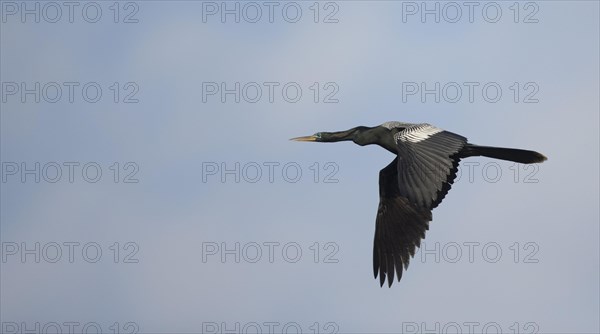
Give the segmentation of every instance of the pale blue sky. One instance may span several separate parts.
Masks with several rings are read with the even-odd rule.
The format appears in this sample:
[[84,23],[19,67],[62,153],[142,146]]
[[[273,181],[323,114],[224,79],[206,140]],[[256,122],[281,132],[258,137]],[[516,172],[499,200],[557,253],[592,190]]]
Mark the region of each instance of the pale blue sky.
[[[467,332],[465,323],[498,324],[506,333],[534,322],[538,333],[599,332],[599,4],[594,1],[538,1],[533,8],[521,5],[517,24],[512,2],[498,2],[503,14],[497,23],[487,23],[481,15],[482,1],[475,11],[474,24],[465,15],[455,24],[410,16],[402,23],[402,2],[338,1],[333,8],[320,4],[319,20],[337,8],[338,23],[314,23],[313,2],[297,2],[304,12],[298,23],[287,23],[275,7],[275,22],[235,23],[210,16],[203,22],[202,1],[139,1],[118,12],[120,22],[137,7],[136,23],[114,23],[113,2],[98,2],[103,14],[97,23],[87,23],[76,6],[74,22],[69,24],[66,9],[58,23],[22,21],[2,0],[0,79],[4,83],[35,84],[78,82],[74,103],[69,103],[65,87],[61,101],[34,103],[32,94],[22,103],[18,92],[1,104],[1,162],[34,167],[34,163],[97,162],[103,173],[98,183],[88,183],[77,173],[73,183],[68,182],[66,166],[59,182],[20,182],[20,172],[1,183],[0,238],[2,242],[0,321],[5,323],[98,323],[105,332],[114,323],[136,322],[141,333],[202,332],[204,323],[248,324],[269,322],[296,323],[307,333],[312,324],[334,322],[341,332],[409,332],[411,323],[425,323],[428,329],[457,323]],[[497,161],[503,175],[497,183],[486,182],[480,171],[490,160],[475,158],[467,160],[479,164],[470,183],[464,173],[434,215],[425,243],[429,249],[476,243],[481,245],[471,264],[465,253],[458,262],[414,259],[399,285],[381,289],[372,276],[372,243],[378,198],[377,173],[394,158],[380,147],[359,147],[349,143],[317,144],[288,142],[291,137],[364,125],[371,126],[390,120],[427,122],[464,135],[473,143],[539,150],[550,158],[536,172],[537,183],[523,182],[530,171],[520,167],[516,184],[512,163]],[[413,96],[402,102],[402,82],[499,84],[504,94],[498,103],[486,102],[478,89],[472,104],[464,94],[458,103],[422,101]],[[304,253],[300,261],[291,264],[279,255],[270,264],[265,254],[259,263],[235,263],[230,255],[224,264],[215,255],[202,262],[203,244],[246,245],[269,243],[297,243]],[[104,253],[96,264],[78,257],[70,264],[65,253],[57,263],[35,263],[30,254],[24,263],[7,248],[14,243],[32,248],[37,241],[42,246],[57,242],[97,243]],[[259,103],[221,101],[215,96],[202,103],[202,82],[249,83],[279,82],[273,104],[268,102],[266,87]],[[264,167],[261,181],[235,183],[230,175],[223,184],[217,174],[202,182],[202,163],[232,166],[254,162]],[[298,82],[304,93],[298,103],[285,102],[279,89],[287,82]],[[335,82],[339,103],[313,103],[313,82],[319,82],[322,98],[334,89],[324,85]],[[134,248],[122,249],[128,241],[137,244],[136,263],[113,263],[111,244],[120,243],[119,262]],[[136,183],[113,182],[112,163],[119,162],[120,181],[132,170],[123,168],[128,161],[137,164]],[[127,82],[136,83],[138,104],[113,103],[114,82],[119,82],[120,101],[135,88],[124,88]],[[104,94],[98,103],[88,103],[81,96],[82,85],[97,82]],[[281,167],[290,161],[302,167],[302,178],[295,184],[281,177]],[[503,254],[494,264],[481,257],[481,246],[498,244]],[[335,163],[337,183],[323,183],[326,162]],[[523,103],[528,81],[535,84],[538,103]],[[321,263],[332,248],[322,249],[328,241],[337,245],[336,263]],[[267,180],[268,162],[280,163],[272,183]],[[513,83],[520,84],[519,104],[513,101]],[[315,264],[311,246],[317,242],[321,250]],[[313,182],[313,163],[320,169],[319,182]],[[533,249],[538,263],[523,263]],[[535,10],[537,23],[521,22]],[[515,242],[520,251],[514,262]]]

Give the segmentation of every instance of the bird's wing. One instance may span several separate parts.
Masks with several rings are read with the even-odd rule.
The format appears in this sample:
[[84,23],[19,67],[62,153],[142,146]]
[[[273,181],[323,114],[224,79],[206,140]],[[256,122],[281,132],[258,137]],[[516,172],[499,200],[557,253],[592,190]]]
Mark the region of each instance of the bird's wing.
[[380,171],[379,180],[380,201],[377,213],[373,255],[373,268],[375,278],[380,277],[380,285],[383,286],[386,276],[388,280],[388,286],[392,285],[395,271],[398,281],[402,276],[402,271],[408,267],[410,257],[414,256],[416,247],[420,246],[421,239],[425,237],[425,233],[432,218],[431,210],[417,207],[399,193],[397,168],[398,158],[395,158],[390,164]]
[[428,124],[415,124],[395,134],[394,138],[398,148],[398,163],[397,168],[399,192],[412,203],[423,208],[433,209],[440,203],[450,189],[455,177],[460,158],[457,153],[467,144],[467,138],[438,128]]

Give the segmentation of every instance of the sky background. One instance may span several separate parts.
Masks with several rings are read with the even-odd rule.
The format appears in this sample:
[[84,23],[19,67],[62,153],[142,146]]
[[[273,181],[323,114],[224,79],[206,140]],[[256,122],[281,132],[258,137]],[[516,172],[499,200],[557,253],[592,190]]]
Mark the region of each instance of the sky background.
[[[0,49],[2,178],[0,194],[0,320],[3,332],[56,327],[94,330],[147,333],[246,331],[324,333],[455,331],[541,333],[599,333],[599,56],[599,5],[598,1],[476,2],[471,20],[467,4],[439,2],[440,23],[432,13],[421,18],[420,2],[355,1],[275,3],[271,22],[267,3],[226,2],[227,10],[239,6],[239,24],[233,13],[221,18],[221,2],[181,1],[75,2],[72,19],[65,3],[1,1]],[[378,124],[391,120],[430,123],[468,137],[471,143],[532,149],[547,155],[547,162],[532,167],[482,158],[470,158],[443,204],[436,208],[424,244],[399,283],[381,289],[372,275],[372,246],[378,198],[378,173],[394,156],[377,146],[360,147],[351,143],[323,144],[289,142],[290,137]],[[439,82],[440,94],[407,94],[407,86],[433,90]],[[232,90],[240,82],[239,103],[233,93],[221,95],[221,87]],[[97,86],[103,93],[93,103]],[[257,6],[263,15],[254,21]],[[219,87],[214,96],[206,89]],[[475,87],[471,101],[468,86]]]

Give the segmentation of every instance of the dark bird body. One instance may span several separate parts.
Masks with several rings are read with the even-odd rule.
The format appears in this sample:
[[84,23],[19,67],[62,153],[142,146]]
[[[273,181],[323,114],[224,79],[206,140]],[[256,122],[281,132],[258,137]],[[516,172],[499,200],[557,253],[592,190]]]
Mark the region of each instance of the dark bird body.
[[400,282],[403,271],[407,269],[410,259],[423,238],[432,218],[432,210],[439,205],[450,189],[454,181],[460,159],[475,156],[482,156],[527,164],[543,162],[548,158],[537,152],[527,150],[474,145],[467,142],[465,137],[449,132],[428,124],[412,124],[392,121],[373,127],[360,126],[345,131],[335,132],[320,132],[310,136],[292,138],[297,141],[331,142],[352,141],[361,146],[373,144],[378,145],[395,154],[396,158],[379,172],[379,187],[380,201],[377,213],[373,255],[373,267],[375,279],[379,275],[381,287],[387,276],[389,286],[393,284],[394,274]]

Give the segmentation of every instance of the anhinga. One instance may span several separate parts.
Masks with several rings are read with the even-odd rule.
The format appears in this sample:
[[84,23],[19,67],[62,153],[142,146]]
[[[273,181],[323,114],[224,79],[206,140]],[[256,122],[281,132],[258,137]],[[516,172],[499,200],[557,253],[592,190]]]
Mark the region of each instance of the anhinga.
[[393,283],[394,271],[399,282],[411,259],[429,227],[429,223],[432,219],[432,210],[439,205],[450,189],[455,179],[459,161],[463,158],[474,156],[482,156],[527,164],[544,162],[547,158],[538,152],[518,149],[481,146],[468,143],[466,138],[457,134],[443,130],[429,124],[414,124],[391,121],[374,127],[359,126],[345,131],[335,132],[319,132],[311,136],[298,137],[291,139],[297,141],[328,142],[351,141],[361,146],[376,144],[398,156],[379,173],[379,185],[380,201],[377,213],[373,255],[373,267],[375,279],[379,273],[381,287],[387,276],[389,287]]

